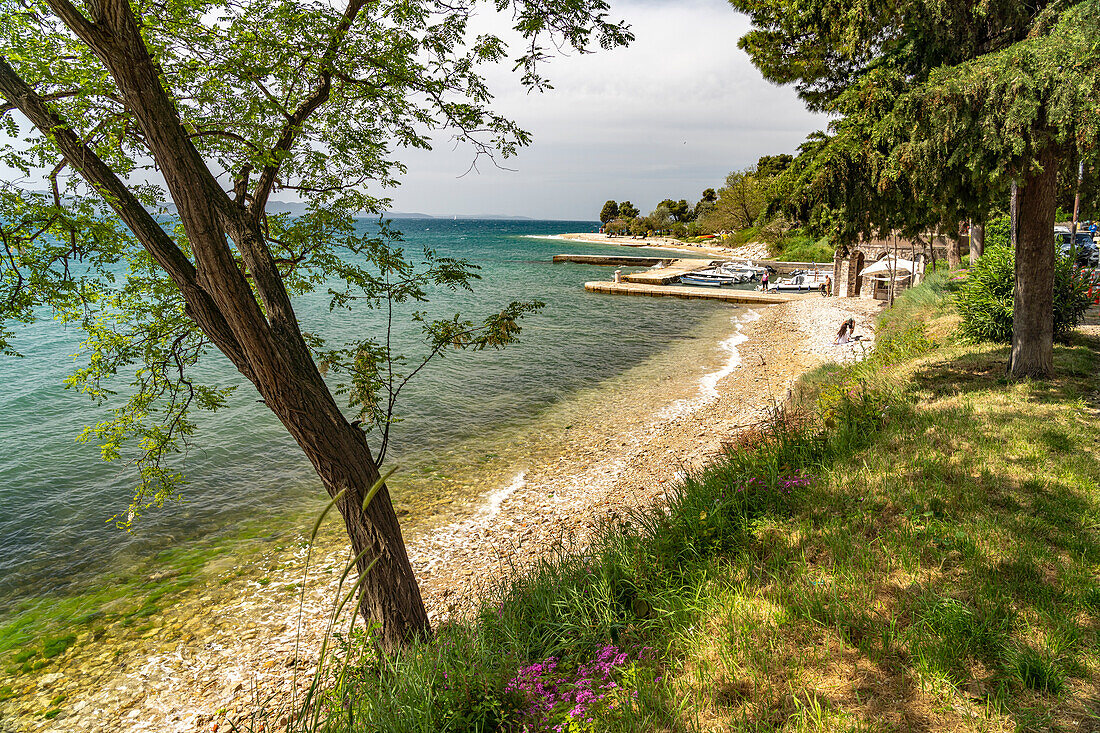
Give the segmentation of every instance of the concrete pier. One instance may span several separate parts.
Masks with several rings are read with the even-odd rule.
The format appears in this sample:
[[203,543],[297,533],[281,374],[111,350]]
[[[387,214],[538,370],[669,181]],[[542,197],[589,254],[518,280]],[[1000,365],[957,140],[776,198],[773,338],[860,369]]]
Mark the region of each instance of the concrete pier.
[[567,254],[553,255],[553,263],[572,263],[611,266],[633,266],[650,267],[660,264],[672,263],[676,258],[670,257],[665,258],[623,255],[619,256]]
[[715,288],[703,286],[697,287],[660,285],[631,282],[623,282],[619,283],[599,281],[585,282],[585,291],[601,293],[657,297],[673,297],[687,299],[707,299],[735,303],[762,304],[776,304],[790,301],[795,298],[786,295],[770,294],[754,291]]
[[677,281],[680,276],[687,273],[707,268],[713,260],[707,259],[676,259],[664,267],[650,269],[643,271],[623,275],[623,280],[627,282],[651,285],[666,285]]

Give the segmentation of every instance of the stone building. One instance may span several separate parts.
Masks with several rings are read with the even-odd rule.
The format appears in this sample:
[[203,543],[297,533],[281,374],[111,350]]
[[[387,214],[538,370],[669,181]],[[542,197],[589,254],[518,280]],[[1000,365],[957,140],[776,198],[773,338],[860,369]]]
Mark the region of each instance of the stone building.
[[[880,299],[889,299],[889,278],[862,274],[865,269],[887,256],[896,253],[899,260],[910,260],[914,263],[912,277],[906,277],[901,272],[895,282],[895,296],[910,286],[919,284],[923,276],[929,255],[929,245],[920,241],[898,238],[896,242],[892,239],[880,239],[860,242],[855,244],[838,246],[834,256],[831,295],[839,297],[856,297]],[[937,235],[931,239],[936,259],[945,259],[947,255],[947,244],[943,235]]]

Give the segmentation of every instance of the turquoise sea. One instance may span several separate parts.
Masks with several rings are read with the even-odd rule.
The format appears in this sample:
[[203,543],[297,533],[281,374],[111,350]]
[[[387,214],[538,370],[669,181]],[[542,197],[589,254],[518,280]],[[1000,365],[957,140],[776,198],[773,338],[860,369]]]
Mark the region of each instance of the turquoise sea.
[[[108,415],[82,395],[63,389],[63,379],[80,361],[81,332],[46,321],[21,329],[15,342],[26,358],[0,357],[0,562],[0,614],[94,586],[97,580],[128,566],[146,563],[159,552],[235,533],[246,523],[303,516],[321,503],[324,492],[301,452],[240,376],[220,357],[209,359],[202,370],[220,384],[242,384],[225,411],[203,417],[200,431],[183,464],[188,480],[182,499],[149,511],[128,535],[108,521],[127,507],[135,477],[126,465],[102,463],[95,445],[75,442],[82,428]],[[536,221],[462,221],[419,219],[397,222],[411,251],[428,246],[445,255],[469,259],[482,268],[473,293],[436,292],[427,310],[434,315],[484,315],[514,300],[544,300],[547,307],[524,321],[521,343],[501,351],[454,353],[428,367],[410,386],[397,410],[404,420],[394,427],[389,463],[401,466],[391,483],[397,505],[407,524],[432,513],[424,507],[447,503],[457,475],[463,475],[466,493],[491,489],[468,479],[500,452],[501,436],[539,432],[541,419],[555,406],[582,392],[587,394],[670,348],[702,324],[730,310],[708,302],[609,296],[585,293],[585,280],[610,279],[612,268],[551,263],[552,255],[563,252],[624,254],[621,247],[565,241],[556,234],[597,229],[594,222]],[[304,328],[336,341],[382,328],[381,315],[364,308],[331,312],[322,293],[299,298],[297,309]],[[404,319],[395,337],[415,355],[416,326]]]

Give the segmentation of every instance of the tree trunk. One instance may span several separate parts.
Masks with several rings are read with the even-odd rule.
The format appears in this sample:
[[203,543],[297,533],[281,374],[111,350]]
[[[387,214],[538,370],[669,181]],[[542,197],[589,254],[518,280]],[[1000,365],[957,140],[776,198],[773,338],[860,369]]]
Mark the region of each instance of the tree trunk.
[[[346,421],[315,365],[301,332],[288,295],[255,221],[223,192],[183,129],[171,100],[167,97],[129,5],[121,0],[104,0],[97,6],[103,15],[93,24],[69,5],[61,6],[67,23],[106,63],[125,98],[130,116],[142,129],[149,149],[169,189],[192,248],[194,266],[105,163],[47,107],[41,98],[0,58],[0,91],[43,132],[52,136],[66,156],[94,188],[109,192],[108,202],[178,286],[187,304],[187,313],[254,386],[305,452],[331,496],[343,496],[338,503],[361,572],[375,563],[361,585],[359,608],[366,621],[378,623],[382,647],[392,649],[431,630],[388,493],[384,487],[364,510],[363,499],[380,476],[363,433]],[[227,243],[227,235],[233,240],[253,281],[250,286]]]
[[956,230],[947,236],[947,253],[948,269],[953,270],[958,269],[961,265],[961,238]]
[[1052,374],[1054,248],[1052,229],[1054,224],[1057,169],[1055,151],[1050,147],[1038,157],[1043,171],[1031,174],[1016,188],[1017,218],[1018,228],[1015,251],[1015,279],[1012,346],[1009,372],[1016,377],[1046,378]]
[[1018,243],[1019,225],[1019,184],[1017,180],[1013,180],[1011,184],[1010,205],[1010,248],[1015,252]]
[[380,477],[364,433],[346,421],[324,384],[311,384],[309,376],[290,375],[278,385],[258,385],[268,405],[279,417],[305,453],[331,496],[343,495],[337,502],[358,566],[359,575],[367,574],[360,586],[359,609],[366,622],[377,624],[377,637],[383,648],[392,650],[415,638],[430,635],[431,627],[406,551],[399,524],[386,487],[381,488],[364,510],[364,498]]
[[970,263],[972,267],[981,257],[984,251],[984,232],[985,226],[983,222],[972,226],[970,232]]

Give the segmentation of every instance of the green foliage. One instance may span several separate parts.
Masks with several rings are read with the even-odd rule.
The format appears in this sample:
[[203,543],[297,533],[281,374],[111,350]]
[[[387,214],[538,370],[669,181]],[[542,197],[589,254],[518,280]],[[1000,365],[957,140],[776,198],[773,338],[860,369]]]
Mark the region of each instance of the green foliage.
[[969,271],[966,282],[958,294],[956,302],[962,321],[960,329],[965,338],[975,341],[1011,342],[1012,333],[1014,274],[1014,257],[1012,251],[1000,244],[991,246],[987,245],[982,257]]
[[624,201],[619,204],[618,208],[620,217],[625,220],[630,221],[639,216],[641,212],[629,201]]
[[675,201],[668,199],[659,202],[657,209],[666,209],[675,222],[685,223],[692,220],[693,216],[693,209],[685,199]]
[[760,228],[754,227],[749,227],[737,231],[727,240],[734,246],[738,246],[761,240]]
[[[477,156],[510,156],[531,140],[528,133],[491,109],[484,67],[509,60],[508,47],[499,36],[468,32],[475,8],[425,0],[345,3],[339,7],[308,2],[208,5],[177,1],[121,8],[108,20],[99,4],[75,11],[35,1],[0,6],[0,76],[8,103],[0,108],[0,126],[7,137],[24,141],[0,149],[0,160],[25,180],[0,183],[0,353],[16,354],[11,324],[52,317],[88,332],[81,351],[87,361],[66,384],[113,408],[109,417],[84,431],[81,439],[97,441],[106,460],[124,460],[136,467],[139,484],[129,510],[115,520],[126,528],[147,508],[172,497],[181,480],[178,463],[195,431],[194,411],[222,409],[233,387],[197,382],[194,367],[216,345],[253,381],[269,380],[250,369],[241,344],[268,343],[261,330],[300,357],[296,366],[316,379],[308,363],[309,351],[328,369],[348,371],[341,388],[374,426],[393,417],[393,392],[444,344],[474,349],[506,344],[518,334],[517,318],[533,304],[514,304],[481,320],[421,318],[425,337],[421,354],[394,354],[387,333],[373,333],[342,346],[299,331],[289,297],[328,288],[333,308],[425,300],[429,288],[468,288],[477,275],[470,263],[425,252],[422,259],[403,250],[400,235],[382,221],[374,234],[357,231],[355,216],[384,212],[389,204],[378,192],[395,185],[405,168],[394,150],[432,147],[434,135],[448,130]],[[632,40],[626,25],[611,20],[604,0],[586,0],[553,6],[520,0],[496,3],[523,42],[511,61],[531,90],[547,87],[540,68],[552,48],[613,48]],[[171,176],[175,210],[160,185],[139,184],[145,168],[183,159],[188,172]],[[151,61],[156,80],[138,94],[117,73],[132,58]],[[15,111],[40,97],[49,106],[39,130],[20,129]],[[294,216],[266,211],[270,196],[277,189],[303,199],[305,212]],[[81,170],[60,149],[66,139],[78,148]],[[256,301],[251,317],[222,311],[241,309],[250,291]],[[381,377],[380,363],[397,364],[398,381]],[[22,190],[36,185],[51,191],[45,195]],[[113,381],[131,378],[121,390]]]
[[1002,215],[990,219],[985,228],[985,247],[1001,246],[1007,248],[1011,246],[1011,218],[1007,215]]
[[599,217],[600,222],[605,224],[614,219],[620,216],[619,205],[613,200],[608,200],[604,204]]
[[1094,103],[1100,83],[1094,37],[1100,11],[1095,0],[1023,4],[1000,0],[982,4],[911,0],[859,11],[825,9],[815,0],[732,0],[735,7],[750,14],[754,27],[740,42],[766,77],[780,84],[793,84],[810,107],[834,114],[827,133],[811,134],[793,165],[779,177],[768,215],[779,213],[844,243],[896,231],[910,237],[938,227],[946,230],[969,218],[979,220],[1006,201],[1009,183],[1034,171],[1039,156],[1055,144],[1067,162],[1085,159],[1087,168],[1095,168],[1099,127]]
[[716,203],[705,213],[702,223],[705,231],[741,230],[755,225],[763,210],[766,202],[767,181],[757,176],[752,168],[742,171],[733,172],[728,175],[724,186],[718,190]]
[[794,158],[791,154],[763,155],[758,160],[755,171],[757,175],[767,179],[775,178],[781,174],[792,164]]
[[835,250],[830,244],[828,237],[817,239],[803,234],[801,230],[797,230],[781,238],[770,248],[773,257],[782,261],[795,262],[826,262],[831,263],[834,257]]
[[[960,327],[963,337],[973,342],[986,341],[1001,343],[1011,343],[1013,329],[1014,253],[1003,245],[997,244],[986,248],[981,259],[970,268],[968,277],[956,296],[956,303],[963,322]],[[1067,258],[1059,258],[1056,265],[1054,291],[1054,337],[1064,342],[1070,332],[1082,319],[1089,305],[1087,298],[1087,282]]]

